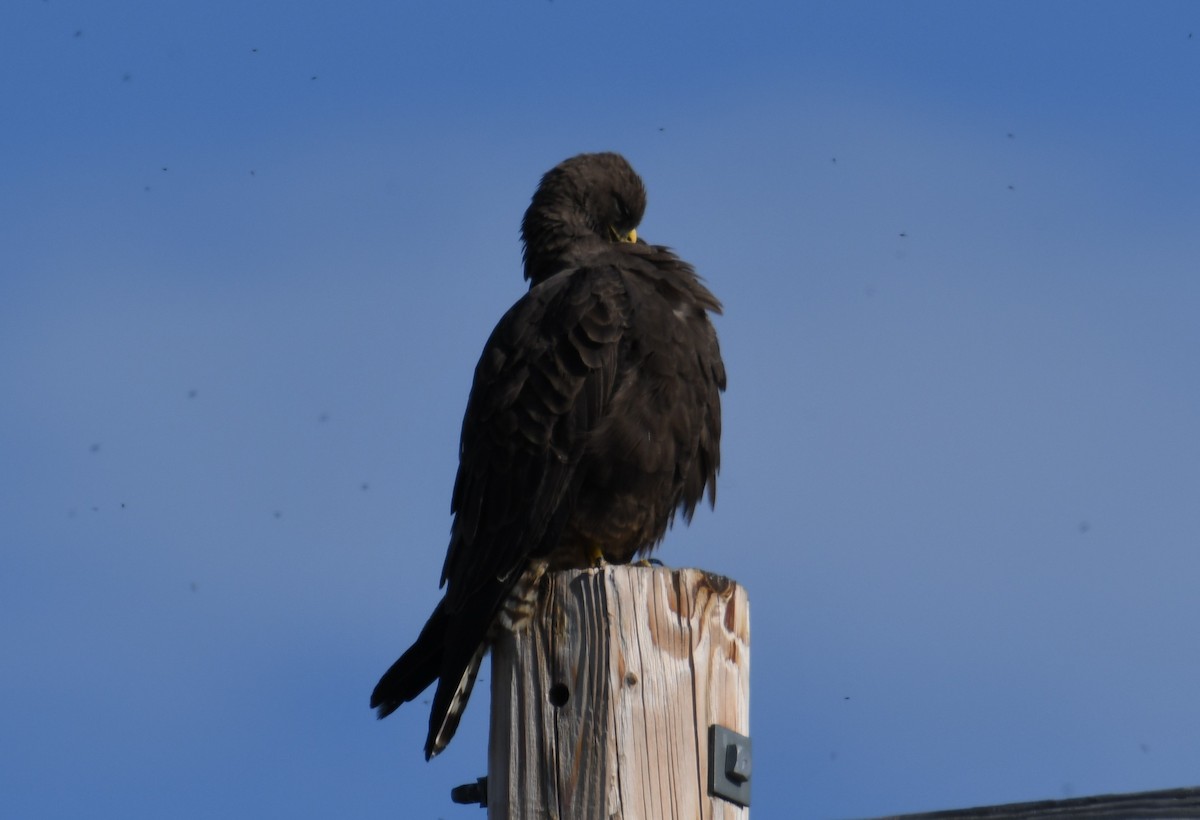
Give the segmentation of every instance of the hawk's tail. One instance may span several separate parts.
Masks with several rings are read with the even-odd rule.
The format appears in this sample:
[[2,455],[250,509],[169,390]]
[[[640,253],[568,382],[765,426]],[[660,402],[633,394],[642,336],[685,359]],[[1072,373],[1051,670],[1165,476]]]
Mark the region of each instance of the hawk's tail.
[[414,643],[382,676],[371,695],[370,706],[377,710],[378,717],[382,719],[392,713],[404,703],[414,699],[437,679],[441,668],[448,621],[443,600],[437,606]]
[[454,736],[471,693],[483,658],[499,629],[514,631],[529,623],[534,615],[540,580],[547,568],[545,560],[532,561],[515,582],[502,580],[479,591],[470,600],[468,609],[458,613],[452,624],[447,623],[438,684],[433,700],[425,752],[427,760],[441,752]]
[[430,719],[430,726],[425,749],[425,755],[427,760],[441,752],[452,738],[456,731],[475,682],[482,659],[487,647],[486,642],[480,642],[469,659],[460,677],[456,681],[441,677],[434,697]]
[[487,645],[484,636],[468,640],[454,640],[461,636],[451,635],[451,624],[444,598],[434,610],[415,642],[382,676],[371,695],[370,706],[376,709],[380,719],[389,715],[405,703],[413,700],[437,679],[438,685],[433,698],[428,736],[425,751],[427,760],[442,751],[454,735],[471,692]]

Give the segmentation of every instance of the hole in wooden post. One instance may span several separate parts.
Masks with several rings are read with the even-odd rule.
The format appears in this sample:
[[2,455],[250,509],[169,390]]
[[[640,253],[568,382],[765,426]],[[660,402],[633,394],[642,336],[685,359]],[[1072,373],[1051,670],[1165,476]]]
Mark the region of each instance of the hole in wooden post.
[[548,698],[551,705],[557,708],[564,706],[568,702],[570,694],[567,686],[562,683],[555,683],[549,688]]

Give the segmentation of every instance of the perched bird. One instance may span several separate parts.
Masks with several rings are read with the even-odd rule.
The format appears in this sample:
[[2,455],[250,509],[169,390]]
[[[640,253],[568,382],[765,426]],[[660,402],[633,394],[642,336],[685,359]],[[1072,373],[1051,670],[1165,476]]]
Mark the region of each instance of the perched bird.
[[498,629],[514,629],[531,616],[539,579],[548,571],[631,561],[658,545],[680,510],[688,521],[704,495],[714,504],[721,428],[720,394],[727,378],[710,316],[722,308],[690,266],[665,247],[645,243],[635,233],[646,205],[644,184],[622,156],[596,152],[567,159],[544,175],[521,222],[527,293],[505,313],[487,341],[475,373],[462,426],[458,470],[452,497],[453,524],[441,581],[446,591],[416,640],[380,679],[369,701],[381,719],[437,681],[425,751],[427,759],[443,750],[454,734],[484,654]]

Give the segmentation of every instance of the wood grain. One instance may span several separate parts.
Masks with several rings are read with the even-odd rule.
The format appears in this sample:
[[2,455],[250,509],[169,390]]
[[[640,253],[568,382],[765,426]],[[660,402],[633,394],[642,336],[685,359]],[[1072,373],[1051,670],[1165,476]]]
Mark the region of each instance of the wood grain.
[[631,820],[746,820],[749,810],[707,794],[708,727],[715,723],[749,735],[749,612],[745,591],[731,580],[693,569],[611,566],[600,569],[552,573],[543,578],[536,615],[526,628],[501,636],[493,647],[491,731],[488,784],[488,820],[608,820],[615,817]]

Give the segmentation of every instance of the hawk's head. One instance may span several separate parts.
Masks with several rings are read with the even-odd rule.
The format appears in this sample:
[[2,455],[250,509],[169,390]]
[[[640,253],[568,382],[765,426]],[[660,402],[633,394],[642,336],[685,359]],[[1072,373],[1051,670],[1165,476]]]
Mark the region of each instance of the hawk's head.
[[646,194],[642,181],[623,157],[615,153],[579,154],[562,162],[544,175],[522,220],[525,276],[533,286],[559,271],[579,263],[580,255],[612,243],[637,241],[636,227],[640,222],[646,206]]

